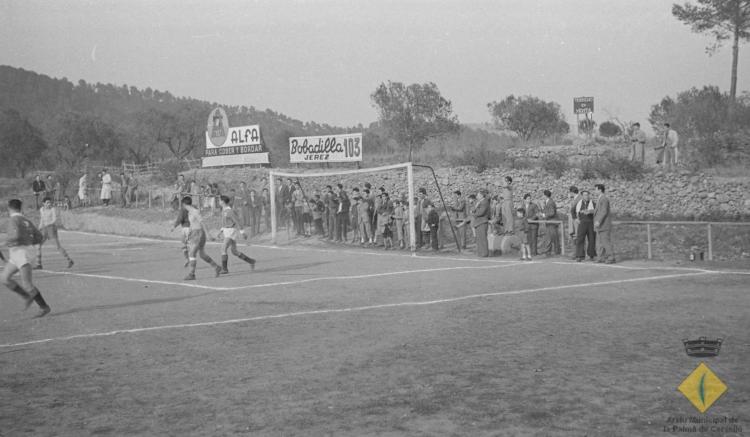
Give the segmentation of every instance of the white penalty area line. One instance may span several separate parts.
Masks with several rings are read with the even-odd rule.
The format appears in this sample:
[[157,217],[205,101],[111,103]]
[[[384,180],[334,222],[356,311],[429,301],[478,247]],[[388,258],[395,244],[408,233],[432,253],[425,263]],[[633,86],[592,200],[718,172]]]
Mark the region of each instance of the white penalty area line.
[[425,306],[450,303],[474,299],[488,298],[509,295],[516,295],[584,287],[592,287],[678,278],[710,274],[715,272],[696,272],[627,279],[594,282],[535,288],[477,294],[427,301],[404,302],[343,308],[336,308],[294,312],[225,320],[192,323],[165,325],[140,328],[113,330],[113,331],[65,336],[8,344],[0,344],[0,348],[10,348],[57,342],[112,336],[120,334],[132,334],[173,329],[208,327],[296,317],[329,314],[349,313],[391,308]]
[[232,291],[300,284],[323,281],[346,280],[381,277],[425,273],[433,273],[447,271],[481,269],[495,269],[520,265],[529,265],[522,263],[516,263],[514,264],[501,264],[481,266],[463,266],[432,268],[397,271],[357,275],[316,277],[304,279],[228,287],[215,286],[211,286],[187,282],[178,282],[137,278],[131,278],[107,275],[81,273],[77,272],[61,271],[41,270],[41,271],[52,274],[121,281],[163,285],[168,285],[204,289],[218,291]]
[[[282,250],[304,252],[313,252],[362,255],[374,256],[399,257],[455,261],[493,263],[504,264],[517,262],[514,260],[506,260],[487,258],[467,258],[443,256],[442,255],[432,256],[421,255],[417,253],[401,253],[397,251],[385,252],[387,251],[377,252],[363,248],[359,251],[346,246],[341,249],[334,249],[284,245],[256,244],[251,242],[241,241],[237,241],[238,245],[243,242],[246,243],[246,247],[254,247],[272,250]],[[113,234],[106,234],[78,231],[67,230],[63,232],[73,233],[90,236],[97,236],[146,242],[161,243],[182,244],[176,240],[143,237],[125,236]],[[208,241],[206,245],[222,245],[222,242],[212,241]],[[65,246],[88,246],[88,245],[80,243],[75,243]],[[96,244],[107,245],[116,244],[117,243],[93,243]],[[468,253],[464,251],[461,253]]]

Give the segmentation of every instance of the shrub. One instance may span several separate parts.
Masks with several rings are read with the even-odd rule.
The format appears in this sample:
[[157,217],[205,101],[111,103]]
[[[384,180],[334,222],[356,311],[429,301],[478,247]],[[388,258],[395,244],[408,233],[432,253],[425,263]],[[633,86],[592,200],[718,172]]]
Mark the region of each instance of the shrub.
[[580,171],[581,169],[581,180],[589,180],[596,179],[599,174],[597,170],[600,166],[598,162],[602,158],[591,158],[585,160],[581,162]]
[[159,176],[161,177],[161,181],[169,184],[173,184],[177,179],[179,173],[185,168],[185,164],[183,161],[176,159],[168,159],[170,160],[163,161],[160,165],[160,171]]
[[584,180],[599,179],[612,179],[618,177],[630,181],[642,178],[649,170],[639,161],[631,161],[630,159],[612,154],[607,154],[600,157],[584,160],[581,164],[580,168],[581,172],[581,178]]
[[481,146],[464,150],[463,152],[450,158],[451,165],[456,166],[473,166],[479,174],[489,168],[494,168],[502,166],[505,162],[507,158],[506,152],[488,149],[485,145],[481,145]]
[[548,154],[542,158],[542,169],[547,173],[552,175],[557,178],[560,178],[570,167],[567,157],[557,154]]
[[519,170],[523,170],[528,169],[533,167],[532,161],[527,158],[515,157],[510,157],[507,161],[507,165],[510,169]]
[[606,137],[613,137],[618,136],[622,134],[622,130],[620,126],[610,121],[604,121],[599,127],[599,132],[601,136]]

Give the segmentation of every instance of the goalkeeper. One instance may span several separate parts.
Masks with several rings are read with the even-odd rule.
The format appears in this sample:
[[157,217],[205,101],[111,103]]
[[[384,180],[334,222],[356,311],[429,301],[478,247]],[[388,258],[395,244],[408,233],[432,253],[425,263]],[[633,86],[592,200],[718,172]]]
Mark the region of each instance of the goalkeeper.
[[222,209],[222,224],[221,233],[224,239],[224,243],[222,247],[221,258],[222,262],[221,267],[221,274],[228,274],[228,249],[233,255],[250,264],[252,270],[254,269],[256,261],[237,250],[236,240],[242,235],[245,240],[247,237],[244,231],[239,228],[239,218],[236,212],[231,208],[229,197],[221,195],[220,198]]

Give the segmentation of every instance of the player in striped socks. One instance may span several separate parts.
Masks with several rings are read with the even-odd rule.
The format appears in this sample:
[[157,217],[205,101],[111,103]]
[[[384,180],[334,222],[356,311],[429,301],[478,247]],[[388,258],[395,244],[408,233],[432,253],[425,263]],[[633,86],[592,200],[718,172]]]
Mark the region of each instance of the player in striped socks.
[[[30,263],[34,256],[34,246],[42,243],[42,235],[32,222],[21,214],[22,202],[18,199],[11,199],[8,203],[10,218],[8,222],[7,239],[7,245],[9,249],[9,255],[8,260],[0,276],[0,282],[25,300],[27,309],[33,301],[38,304],[41,310],[36,317],[42,317],[50,312],[50,308],[32,281],[32,268]],[[20,271],[21,276],[21,284],[17,283],[12,277]]]
[[237,240],[241,234],[246,239],[247,237],[244,232],[240,227],[240,221],[237,214],[230,205],[230,199],[226,196],[221,196],[220,200],[222,208],[222,226],[221,230],[224,240],[221,255],[222,263],[221,274],[228,274],[228,250],[231,250],[231,253],[249,264],[254,271],[256,261],[237,250]]

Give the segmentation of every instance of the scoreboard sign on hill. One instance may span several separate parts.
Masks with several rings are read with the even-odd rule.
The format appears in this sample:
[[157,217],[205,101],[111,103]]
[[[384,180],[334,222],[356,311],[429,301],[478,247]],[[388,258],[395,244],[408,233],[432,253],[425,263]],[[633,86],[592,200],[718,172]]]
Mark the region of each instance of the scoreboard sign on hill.
[[340,134],[320,136],[294,137],[289,137],[290,157],[290,163],[334,162],[351,162],[362,161],[363,152],[362,135],[360,132],[355,134]]
[[585,114],[594,112],[594,97],[575,97],[574,100],[574,114]]
[[269,164],[269,157],[263,143],[259,125],[255,125],[235,127],[229,127],[228,118],[225,111],[221,108],[215,108],[209,116],[206,133],[206,146],[202,166],[206,167],[251,164]]

